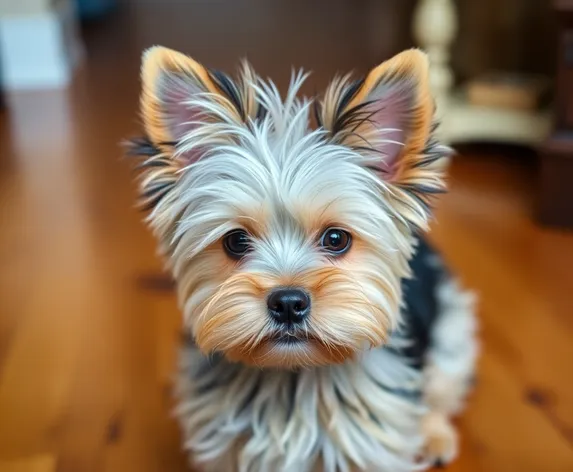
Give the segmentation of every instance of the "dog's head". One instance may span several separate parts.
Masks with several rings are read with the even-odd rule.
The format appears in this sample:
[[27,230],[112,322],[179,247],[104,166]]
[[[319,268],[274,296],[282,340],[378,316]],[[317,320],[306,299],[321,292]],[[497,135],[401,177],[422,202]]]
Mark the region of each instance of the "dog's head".
[[[183,54],[157,47],[148,50],[143,57],[141,106],[146,138],[134,142],[134,152],[147,157],[142,164],[141,199],[150,212],[148,220],[175,277],[187,327],[204,353],[218,351],[231,360],[249,364],[290,368],[341,362],[364,349],[382,344],[399,320],[400,279],[408,274],[408,260],[413,250],[413,231],[427,228],[429,196],[443,189],[442,174],[447,150],[432,138],[434,105],[429,91],[427,57],[417,49],[404,52],[373,69],[363,80],[335,79],[319,102],[295,97],[305,75],[294,75],[284,100],[273,83],[260,80],[248,65],[244,65],[237,80],[209,70]],[[309,127],[311,111],[319,124],[314,130]]]

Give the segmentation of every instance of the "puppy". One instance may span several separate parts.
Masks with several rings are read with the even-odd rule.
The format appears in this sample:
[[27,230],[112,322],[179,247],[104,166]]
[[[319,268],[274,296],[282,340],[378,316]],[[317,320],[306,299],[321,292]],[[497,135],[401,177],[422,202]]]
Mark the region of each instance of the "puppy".
[[405,51],[370,71],[363,80],[354,81],[348,76],[335,78],[319,101],[296,96],[307,75],[295,73],[284,99],[271,81],[262,81],[246,63],[235,80],[174,51],[154,46],[143,54],[141,109],[145,136],[132,141],[130,153],[142,156],[141,203],[149,212],[148,220],[175,281],[188,341],[183,344],[177,384],[178,414],[191,464],[205,472],[328,472],[347,471],[406,472],[453,460],[458,442],[449,418],[460,409],[472,377],[477,348],[471,296],[460,289],[437,255],[421,236],[428,227],[431,196],[444,190],[443,174],[450,151],[435,139],[434,106],[429,87],[427,56],[418,50]]

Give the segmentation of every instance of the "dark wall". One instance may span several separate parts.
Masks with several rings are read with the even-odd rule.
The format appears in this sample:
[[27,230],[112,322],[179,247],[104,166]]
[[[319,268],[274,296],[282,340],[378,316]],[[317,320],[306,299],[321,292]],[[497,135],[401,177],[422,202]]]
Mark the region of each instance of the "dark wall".
[[513,70],[554,75],[556,60],[556,19],[551,6],[553,0],[456,0],[459,11],[460,23],[458,39],[453,50],[453,62],[459,79],[468,78],[489,70]]
[[414,0],[324,0],[320,1],[302,0],[212,0],[208,1],[132,0],[129,4],[134,26],[133,37],[137,48],[142,48],[155,44],[161,44],[184,51],[212,67],[232,70],[242,57],[247,57],[262,76],[271,75],[280,85],[289,79],[291,66],[302,67],[315,72],[307,84],[307,91],[323,87],[329,77],[338,72],[355,71],[363,73],[384,59],[401,50],[412,46],[410,18]]
[[[184,51],[212,67],[233,70],[240,58],[248,57],[262,75],[271,75],[282,87],[288,80],[291,66],[302,67],[315,71],[305,88],[307,92],[322,88],[328,78],[337,72],[354,70],[360,73],[400,50],[415,45],[411,31],[412,13],[417,0],[122,0],[128,9],[133,27],[131,34],[135,49],[139,50],[154,44],[161,44]],[[459,32],[453,48],[452,62],[458,79],[464,79],[492,69],[513,70],[553,74],[555,60],[554,20],[550,0],[453,0],[459,11]]]

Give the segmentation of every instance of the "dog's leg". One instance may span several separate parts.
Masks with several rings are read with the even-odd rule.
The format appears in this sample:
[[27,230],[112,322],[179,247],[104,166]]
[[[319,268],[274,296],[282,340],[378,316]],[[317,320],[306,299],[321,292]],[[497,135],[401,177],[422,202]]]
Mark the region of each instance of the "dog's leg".
[[462,389],[463,379],[455,378],[444,373],[437,368],[431,368],[432,372],[427,372],[427,376],[424,394],[429,410],[422,420],[422,434],[425,439],[425,457],[431,464],[444,465],[450,462],[456,457],[458,449],[458,440],[457,433],[451,422],[452,411],[451,406],[458,401],[457,395],[451,393]]
[[439,284],[437,291],[437,298],[440,312],[431,332],[430,348],[428,353],[424,370],[424,398],[429,410],[422,422],[422,432],[425,438],[425,458],[438,465],[446,465],[456,456],[458,447],[457,433],[451,422],[451,417],[460,411],[473,379],[477,352],[476,327],[473,295],[463,291],[452,278],[448,277]]

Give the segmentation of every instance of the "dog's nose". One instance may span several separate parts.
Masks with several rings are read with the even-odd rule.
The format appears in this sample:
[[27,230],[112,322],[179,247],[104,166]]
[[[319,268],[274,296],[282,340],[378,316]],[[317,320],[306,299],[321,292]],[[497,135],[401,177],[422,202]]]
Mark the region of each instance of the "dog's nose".
[[274,290],[268,297],[267,304],[269,313],[272,318],[279,323],[283,323],[294,324],[301,323],[310,311],[310,299],[308,294],[304,290],[293,288],[282,288]]

